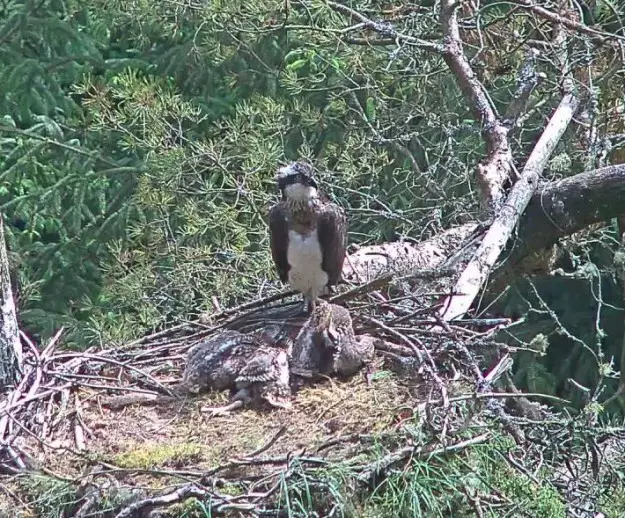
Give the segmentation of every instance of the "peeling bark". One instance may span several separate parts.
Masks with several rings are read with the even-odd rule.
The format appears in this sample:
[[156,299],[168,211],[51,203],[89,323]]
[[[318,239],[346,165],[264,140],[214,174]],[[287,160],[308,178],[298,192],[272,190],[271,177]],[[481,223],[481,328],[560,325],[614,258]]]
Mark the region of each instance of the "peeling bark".
[[528,209],[520,221],[519,238],[515,243],[514,251],[509,261],[516,263],[526,255],[554,244],[558,239],[582,230],[592,224],[625,214],[625,164],[609,166],[583,173],[548,184],[533,196]]
[[457,11],[460,3],[454,0],[441,0],[441,23],[445,45],[443,55],[444,60],[452,72],[463,95],[468,100],[470,109],[474,117],[482,126],[481,132],[486,144],[486,157],[478,166],[476,177],[476,184],[479,191],[481,208],[485,212],[495,211],[501,206],[505,198],[504,187],[512,174],[512,158],[508,138],[509,126],[502,123],[491,104],[485,89],[475,74],[464,52],[457,16]]
[[0,304],[1,308],[0,337],[0,388],[14,385],[18,381],[19,373],[18,367],[21,360],[21,345],[14,301],[11,285],[11,280],[4,231],[4,223],[3,218],[0,214]]
[[[533,195],[520,222],[511,253],[506,259],[508,265],[519,265],[523,259],[556,243],[558,239],[579,231],[593,224],[608,220],[625,214],[625,164],[601,168],[576,175],[545,185]],[[477,245],[473,244],[479,236],[480,227],[476,224],[467,224],[449,229],[422,243],[395,242],[363,247],[348,256],[343,271],[344,280],[356,283],[369,282],[384,275],[405,276],[417,270],[439,268],[456,256],[461,256],[456,264],[461,267],[465,262],[461,258],[470,257]],[[435,287],[428,281],[420,280],[415,290],[419,292],[435,289],[441,282],[435,278]],[[449,286],[453,281],[448,279]]]
[[343,269],[343,279],[349,282],[360,283],[369,282],[383,275],[392,274],[396,276],[403,276],[411,274],[416,270],[438,268],[462,247],[478,228],[477,224],[471,223],[449,229],[442,232],[430,239],[418,244],[407,242],[394,242],[362,247],[347,257]]

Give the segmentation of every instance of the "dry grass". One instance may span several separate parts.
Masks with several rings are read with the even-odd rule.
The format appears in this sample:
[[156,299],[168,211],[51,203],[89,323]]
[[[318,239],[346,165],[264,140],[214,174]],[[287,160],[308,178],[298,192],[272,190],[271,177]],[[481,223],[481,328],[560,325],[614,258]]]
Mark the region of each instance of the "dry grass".
[[226,416],[210,417],[199,409],[205,405],[215,406],[227,403],[227,393],[209,393],[177,402],[129,406],[119,410],[111,410],[99,404],[102,393],[82,391],[82,423],[93,435],[86,439],[87,448],[80,455],[76,450],[73,434],[57,439],[54,444],[57,448],[46,447],[37,440],[28,441],[30,453],[54,472],[77,475],[95,458],[109,465],[131,470],[144,469],[206,470],[235,458],[244,457],[265,445],[284,427],[284,433],[262,454],[278,456],[300,451],[311,452],[329,439],[354,434],[374,435],[397,427],[403,405],[412,407],[410,390],[397,376],[387,371],[379,371],[369,387],[361,375],[348,380],[327,379],[297,391],[291,410],[269,408],[265,406],[237,410]]

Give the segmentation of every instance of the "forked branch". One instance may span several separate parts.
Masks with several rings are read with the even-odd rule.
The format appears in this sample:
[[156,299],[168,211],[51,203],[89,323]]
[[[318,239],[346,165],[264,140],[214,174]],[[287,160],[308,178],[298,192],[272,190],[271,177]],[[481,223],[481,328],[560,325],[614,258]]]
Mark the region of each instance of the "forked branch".
[[557,144],[571,121],[579,105],[579,100],[575,94],[570,93],[565,95],[531,154],[518,181],[514,186],[505,204],[496,217],[475,254],[461,275],[455,286],[454,293],[444,306],[440,316],[446,321],[460,317],[467,312],[507,243],[536,190],[540,176]]

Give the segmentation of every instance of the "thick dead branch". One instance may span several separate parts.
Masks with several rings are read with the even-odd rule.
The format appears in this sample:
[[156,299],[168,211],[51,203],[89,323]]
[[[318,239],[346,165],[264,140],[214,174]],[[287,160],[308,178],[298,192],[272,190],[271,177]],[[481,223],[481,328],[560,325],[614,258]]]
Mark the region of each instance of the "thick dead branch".
[[[487,92],[476,76],[464,52],[458,24],[457,10],[460,4],[454,0],[442,0],[441,5],[441,20],[444,44],[420,39],[397,31],[390,21],[376,21],[345,5],[331,1],[326,2],[329,7],[351,18],[354,24],[343,30],[345,35],[365,29],[375,32],[381,39],[362,39],[355,43],[364,44],[384,44],[401,42],[442,55],[453,74],[462,93],[468,101],[474,117],[481,125],[481,132],[486,144],[486,157],[478,168],[477,182],[483,211],[493,210],[501,206],[504,200],[504,188],[512,173],[512,160],[508,138],[508,133],[511,127],[499,118],[491,102]],[[521,87],[513,112],[519,112],[532,88],[532,82],[528,80]]]
[[485,89],[476,76],[464,52],[458,24],[457,11],[460,4],[454,0],[441,0],[441,22],[445,46],[443,56],[448,66],[454,75],[459,88],[467,100],[474,117],[482,126],[482,136],[486,143],[487,156],[478,167],[477,184],[481,197],[482,209],[486,211],[500,207],[504,199],[504,185],[511,176],[512,170],[512,158],[508,138],[509,127],[500,121]]
[[2,215],[0,215],[0,304],[1,308],[0,335],[0,388],[13,385],[18,381],[21,361],[21,345],[15,305],[12,291],[10,273],[4,234],[4,223]]
[[474,235],[479,226],[474,222],[449,229],[420,244],[414,244],[407,242],[394,242],[362,247],[348,256],[343,269],[343,278],[349,282],[362,283],[369,282],[381,276],[391,274],[395,276],[401,276],[408,275],[419,269],[432,269],[440,267],[462,248],[463,244]]
[[513,264],[532,252],[552,245],[560,238],[574,233],[594,223],[611,219],[625,213],[625,164],[605,167],[583,173],[548,184],[534,194],[528,207],[520,222],[519,231],[519,238],[515,243],[515,248],[510,260]]
[[[516,238],[511,254],[507,260],[509,265],[516,265],[527,256],[552,245],[561,238],[574,233],[590,225],[625,214],[625,164],[600,168],[543,185],[533,196],[520,220]],[[394,242],[362,247],[347,257],[342,276],[351,283],[370,283],[380,290],[376,280],[388,276],[405,276],[418,269],[440,267],[476,236],[479,228],[478,224],[465,224],[445,231],[422,243]]]
[[508,199],[486,234],[477,252],[461,275],[456,285],[455,292],[440,315],[447,321],[460,317],[466,313],[488,277],[492,268],[512,234],[531,199],[537,187],[539,178],[549,158],[568,126],[579,105],[579,101],[575,94],[570,93],[565,95],[531,154],[518,181],[513,188]]

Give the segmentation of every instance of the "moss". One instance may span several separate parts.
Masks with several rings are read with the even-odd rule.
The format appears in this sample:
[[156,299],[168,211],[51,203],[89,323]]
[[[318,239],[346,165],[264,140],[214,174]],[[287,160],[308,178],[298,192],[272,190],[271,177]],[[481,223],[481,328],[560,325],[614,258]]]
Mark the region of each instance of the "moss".
[[125,468],[151,469],[158,466],[182,464],[191,461],[201,459],[202,445],[191,443],[175,443],[173,444],[153,444],[119,454],[114,457],[114,463],[119,466]]

